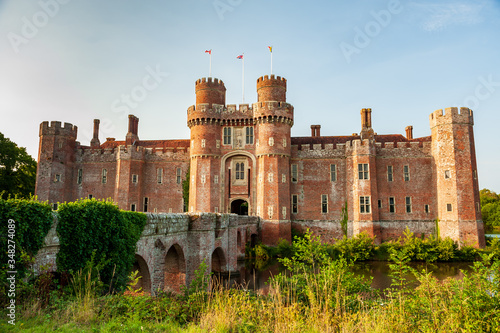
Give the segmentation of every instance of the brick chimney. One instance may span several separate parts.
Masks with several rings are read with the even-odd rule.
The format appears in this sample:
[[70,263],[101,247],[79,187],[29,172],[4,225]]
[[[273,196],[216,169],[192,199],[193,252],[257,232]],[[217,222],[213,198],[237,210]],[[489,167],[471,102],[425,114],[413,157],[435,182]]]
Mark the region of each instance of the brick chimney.
[[138,126],[139,118],[133,115],[129,115],[129,119],[128,132],[126,136],[126,145],[132,145],[136,142],[135,141],[139,140],[138,135]]
[[320,137],[320,131],[321,125],[311,125],[311,136],[314,137]]
[[405,129],[406,133],[406,137],[408,140],[412,140],[413,138],[413,126],[407,126]]
[[98,119],[94,119],[94,123],[93,138],[91,141],[91,147],[98,147],[100,146],[100,142],[98,137],[100,120]]

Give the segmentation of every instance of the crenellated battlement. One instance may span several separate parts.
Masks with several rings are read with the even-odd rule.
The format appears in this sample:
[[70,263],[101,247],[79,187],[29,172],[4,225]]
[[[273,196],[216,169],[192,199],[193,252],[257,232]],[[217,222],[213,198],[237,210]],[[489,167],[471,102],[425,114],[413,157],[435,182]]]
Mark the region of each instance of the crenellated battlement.
[[430,114],[429,119],[431,128],[444,124],[466,124],[473,125],[473,112],[471,109],[464,107],[459,108],[455,107],[449,107],[451,108],[441,109],[437,110]]
[[45,121],[40,124],[39,136],[46,135],[58,135],[74,137],[72,138],[76,139],[77,135],[77,126],[75,126],[70,123],[65,123],[62,127],[60,121],[51,121],[49,126],[49,121]]
[[204,78],[198,79],[195,83],[195,85],[196,89],[200,89],[207,86],[214,87],[218,87],[216,86],[223,87],[224,87],[225,90],[224,82],[221,80],[220,80],[217,78],[207,77],[209,78]]
[[257,87],[259,90],[259,85],[266,85],[264,86],[271,85],[275,85],[282,86],[286,88],[286,84],[287,80],[284,78],[280,76],[276,76],[272,74],[270,77],[267,75],[262,76],[257,79]]

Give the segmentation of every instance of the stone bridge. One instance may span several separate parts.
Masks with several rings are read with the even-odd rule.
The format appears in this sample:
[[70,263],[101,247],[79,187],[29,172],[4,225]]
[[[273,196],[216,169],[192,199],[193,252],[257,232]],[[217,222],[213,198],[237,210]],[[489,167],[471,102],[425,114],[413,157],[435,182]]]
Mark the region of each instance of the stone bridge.
[[[253,216],[241,216],[234,214],[201,213],[197,214],[155,214],[147,213],[148,220],[141,237],[136,246],[136,261],[132,270],[139,270],[139,274],[142,278],[139,283],[143,290],[150,291],[153,295],[158,290],[167,290],[179,292],[182,285],[188,285],[194,277],[194,272],[204,260],[211,271],[217,273],[238,273],[238,259],[244,259],[246,243],[250,242],[255,243],[259,234],[260,218]],[[45,239],[45,245],[37,254],[36,259],[35,270],[39,270],[41,265],[52,264],[52,270],[56,270],[56,256],[59,249],[59,241],[56,231],[57,216],[55,222]]]

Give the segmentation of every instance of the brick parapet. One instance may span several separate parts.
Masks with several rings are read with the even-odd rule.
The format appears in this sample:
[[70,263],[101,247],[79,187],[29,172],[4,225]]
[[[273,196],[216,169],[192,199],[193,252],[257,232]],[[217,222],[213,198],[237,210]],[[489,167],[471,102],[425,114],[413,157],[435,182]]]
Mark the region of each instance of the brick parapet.
[[39,134],[40,136],[47,135],[55,135],[73,137],[76,141],[77,133],[77,126],[75,126],[70,123],[65,123],[62,127],[60,121],[51,121],[49,126],[49,121],[45,121],[40,124],[40,129]]
[[436,126],[444,124],[465,124],[472,125],[474,124],[473,117],[473,112],[471,109],[463,107],[459,108],[455,107],[450,107],[452,108],[439,109],[430,114],[429,118],[430,124],[431,129]]

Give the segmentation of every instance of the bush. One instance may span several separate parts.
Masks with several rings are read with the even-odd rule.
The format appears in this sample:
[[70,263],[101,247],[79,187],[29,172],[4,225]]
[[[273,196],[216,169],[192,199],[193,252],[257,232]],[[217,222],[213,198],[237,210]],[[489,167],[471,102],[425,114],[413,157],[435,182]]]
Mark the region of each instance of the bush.
[[[17,278],[20,279],[24,277],[30,264],[25,258],[34,257],[38,251],[43,245],[45,237],[50,229],[53,222],[52,210],[50,206],[47,202],[42,203],[32,199],[0,199],[0,246],[2,250],[0,252],[0,268],[6,269],[10,259],[15,261],[15,269],[18,273]],[[9,223],[10,218],[15,223]],[[9,230],[14,230],[15,232],[9,233]],[[7,250],[12,249],[11,254]]]
[[127,283],[129,268],[134,264],[136,244],[140,237],[146,222],[146,215],[142,213],[120,211],[116,205],[111,202],[84,199],[79,201],[61,204],[59,208],[59,221],[57,229],[60,239],[60,250],[57,257],[58,269],[62,271],[76,272],[85,267],[86,263],[92,258],[92,253],[96,254],[96,262],[99,266],[102,262],[101,280],[111,288],[123,289]]

